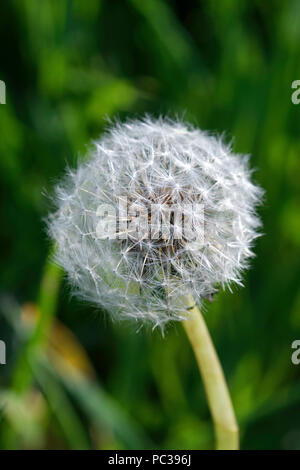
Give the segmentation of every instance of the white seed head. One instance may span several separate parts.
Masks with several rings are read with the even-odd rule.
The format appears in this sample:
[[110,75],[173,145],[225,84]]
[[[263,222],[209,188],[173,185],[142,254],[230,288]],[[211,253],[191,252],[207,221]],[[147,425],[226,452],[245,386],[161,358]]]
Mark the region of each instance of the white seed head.
[[169,320],[181,320],[187,315],[181,298],[191,293],[200,306],[204,298],[210,298],[218,289],[234,283],[241,284],[241,276],[252,254],[253,241],[259,234],[260,221],[256,213],[256,206],[260,203],[263,191],[251,182],[251,171],[248,166],[248,156],[233,154],[230,147],[218,138],[184,123],[166,118],[152,119],[148,117],[141,120],[134,120],[112,126],[94,145],[87,160],[80,163],[76,171],[69,170],[65,179],[56,189],[56,211],[49,218],[49,233],[57,246],[57,261],[65,270],[77,295],[103,308],[115,317],[141,320],[162,328]]

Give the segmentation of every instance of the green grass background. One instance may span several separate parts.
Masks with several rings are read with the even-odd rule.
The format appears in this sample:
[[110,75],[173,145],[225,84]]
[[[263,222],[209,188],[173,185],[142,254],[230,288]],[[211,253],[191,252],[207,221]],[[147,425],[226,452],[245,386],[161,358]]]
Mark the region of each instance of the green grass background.
[[[234,138],[234,151],[252,154],[252,165],[257,168],[255,178],[266,190],[265,204],[261,211],[265,234],[256,245],[257,257],[245,279],[245,288],[219,294],[206,313],[206,319],[225,370],[241,430],[242,449],[300,449],[300,367],[291,363],[291,341],[300,338],[299,248],[300,244],[299,188],[300,166],[300,107],[291,102],[291,83],[300,77],[300,4],[298,0],[268,2],[231,0],[225,1],[102,0],[10,0],[0,5],[0,79],[6,81],[7,103],[0,106],[0,178],[1,182],[0,233],[0,338],[7,343],[7,365],[0,365],[0,448],[135,449],[151,448],[190,449],[213,448],[213,431],[202,385],[192,352],[180,325],[169,329],[164,340],[158,332],[143,330],[138,333],[136,325],[114,324],[101,312],[72,298],[60,272],[47,261],[51,248],[46,236],[43,219],[49,211],[49,201],[45,195],[62,174],[67,163],[74,165],[89,141],[102,133],[108,118],[138,116],[143,113],[180,115],[202,128],[224,133],[229,140]],[[41,314],[36,324],[32,316],[39,308]],[[52,335],[63,351],[48,341]],[[60,326],[53,330],[54,317]],[[71,359],[74,366],[66,368]]]

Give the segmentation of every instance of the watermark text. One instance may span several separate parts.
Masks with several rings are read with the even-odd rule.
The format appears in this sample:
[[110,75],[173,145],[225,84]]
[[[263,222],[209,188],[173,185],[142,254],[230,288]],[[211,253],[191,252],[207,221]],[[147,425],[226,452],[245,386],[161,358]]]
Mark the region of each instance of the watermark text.
[[0,104],[6,104],[6,86],[4,81],[0,80]]
[[300,363],[300,340],[294,340],[291,346],[291,348],[295,350],[292,354],[291,356],[291,360],[294,365],[299,365]]
[[296,90],[292,93],[291,97],[291,100],[293,104],[298,105],[300,102],[300,80],[294,80],[291,85],[291,88]]
[[203,243],[204,237],[204,208],[203,204],[196,203],[186,204],[155,203],[151,204],[139,201],[131,202],[125,197],[120,197],[116,206],[109,204],[102,204],[98,206],[96,214],[99,219],[96,228],[96,234],[98,239],[115,239],[124,240],[129,238],[136,241],[159,240],[185,240],[191,242]]
[[4,341],[0,340],[0,365],[5,365],[6,363],[6,345]]

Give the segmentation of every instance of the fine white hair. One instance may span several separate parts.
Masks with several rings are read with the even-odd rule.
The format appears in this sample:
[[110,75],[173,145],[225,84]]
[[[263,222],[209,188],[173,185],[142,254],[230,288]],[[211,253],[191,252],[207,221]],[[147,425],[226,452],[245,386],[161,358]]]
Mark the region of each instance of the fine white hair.
[[[173,320],[181,320],[187,316],[182,298],[190,293],[201,307],[204,298],[210,298],[218,290],[234,283],[241,285],[242,274],[253,254],[252,250],[253,242],[259,235],[260,221],[256,213],[256,207],[261,201],[263,190],[251,181],[251,171],[248,165],[249,156],[232,153],[231,147],[220,138],[178,120],[146,117],[140,120],[131,120],[113,125],[95,142],[86,160],[81,162],[76,170],[68,170],[66,177],[56,188],[55,202],[57,210],[49,216],[48,226],[50,237],[57,243],[56,260],[65,269],[75,294],[106,310],[115,318],[133,318],[163,328],[166,323]],[[165,205],[190,211],[193,230],[196,234],[202,230],[202,236],[193,240],[189,232],[176,239],[173,233],[182,229],[182,217],[172,217],[170,233],[161,236],[161,227],[157,228],[158,219],[151,218],[152,206],[159,207],[159,221],[165,220]],[[99,224],[106,219],[100,217],[99,207],[113,207],[118,215],[116,237],[99,237]],[[136,215],[129,212],[132,208],[144,208],[152,236],[143,229],[135,232],[127,228]],[[124,225],[117,207],[121,199],[131,208],[125,217],[125,229],[122,236],[119,227]]]

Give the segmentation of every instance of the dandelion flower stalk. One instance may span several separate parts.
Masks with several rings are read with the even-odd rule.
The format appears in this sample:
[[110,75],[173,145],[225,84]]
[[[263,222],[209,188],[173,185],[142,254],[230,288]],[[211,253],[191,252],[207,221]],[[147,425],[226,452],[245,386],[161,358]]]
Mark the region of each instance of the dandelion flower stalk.
[[242,275],[253,255],[253,242],[259,235],[260,221],[256,213],[256,206],[260,203],[263,191],[252,182],[247,156],[233,153],[230,145],[225,144],[222,138],[211,135],[185,123],[167,118],[146,118],[114,124],[94,145],[88,159],[80,163],[77,170],[69,170],[64,180],[56,188],[56,211],[50,215],[48,223],[49,233],[57,246],[56,261],[65,269],[75,294],[109,312],[113,319],[130,319],[141,324],[145,323],[164,331],[171,322],[182,321],[195,352],[202,376],[216,429],[218,448],[237,448],[237,428],[223,374],[202,316],[193,305],[195,301],[200,308],[222,288],[235,284],[242,285]]
[[224,376],[223,371],[216,352],[204,319],[200,311],[191,296],[186,299],[186,303],[190,308],[189,318],[182,323],[185,330],[195,354],[195,355],[203,381],[214,424],[216,437],[216,448],[219,450],[237,450],[239,447],[239,431],[229,393]]

